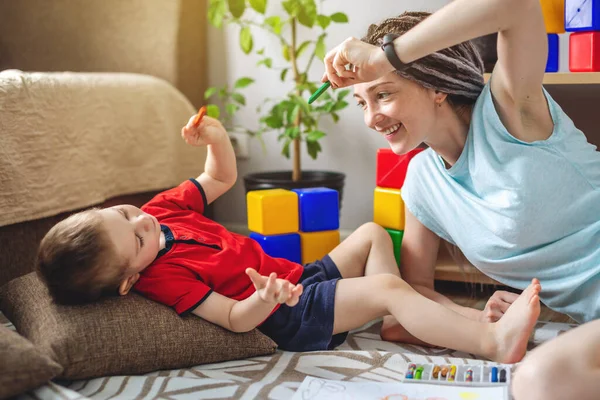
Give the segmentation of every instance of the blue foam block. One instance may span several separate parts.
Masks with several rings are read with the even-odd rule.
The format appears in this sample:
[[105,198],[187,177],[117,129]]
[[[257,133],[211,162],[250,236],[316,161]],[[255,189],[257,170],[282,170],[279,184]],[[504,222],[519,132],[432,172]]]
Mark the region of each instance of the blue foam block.
[[600,30],[600,0],[565,0],[565,30],[570,32],[581,31],[596,31]]
[[277,235],[263,235],[255,232],[251,232],[249,237],[257,241],[261,246],[265,253],[272,257],[279,258],[283,258],[301,264],[301,240],[300,235],[296,233]]
[[339,229],[339,195],[336,190],[322,187],[315,188],[293,189],[298,194],[299,208],[299,218],[300,230],[304,232],[309,232]]
[[559,38],[558,34],[548,34],[548,57],[545,72],[558,72],[559,68]]

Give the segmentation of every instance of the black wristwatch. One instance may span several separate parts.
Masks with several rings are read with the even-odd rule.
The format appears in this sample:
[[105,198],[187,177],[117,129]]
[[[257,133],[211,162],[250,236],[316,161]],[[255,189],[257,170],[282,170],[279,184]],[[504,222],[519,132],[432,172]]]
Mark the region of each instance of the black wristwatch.
[[383,38],[383,43],[381,46],[388,60],[393,67],[398,71],[402,71],[408,68],[411,63],[404,63],[400,60],[395,51],[393,41],[400,35],[394,34],[386,34]]

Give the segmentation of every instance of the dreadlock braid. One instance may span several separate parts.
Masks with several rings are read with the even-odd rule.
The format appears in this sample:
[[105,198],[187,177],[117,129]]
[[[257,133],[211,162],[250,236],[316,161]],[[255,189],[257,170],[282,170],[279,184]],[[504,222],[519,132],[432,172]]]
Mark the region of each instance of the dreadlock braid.
[[[470,40],[460,44],[438,51],[411,63],[409,67],[403,71],[398,73],[403,77],[418,83],[424,87],[448,94],[450,102],[457,105],[473,104],[481,92],[484,86],[483,72],[485,67],[478,52]],[[361,39],[365,42],[374,45],[381,46],[385,35],[390,33],[403,34],[432,14],[425,12],[406,12],[397,17],[387,19],[380,23],[370,25],[366,36]]]

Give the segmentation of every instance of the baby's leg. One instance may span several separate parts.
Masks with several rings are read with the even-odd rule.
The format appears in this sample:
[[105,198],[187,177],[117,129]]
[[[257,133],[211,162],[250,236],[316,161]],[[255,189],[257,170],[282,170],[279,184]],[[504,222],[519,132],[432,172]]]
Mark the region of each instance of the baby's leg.
[[386,230],[377,224],[370,222],[362,225],[357,229],[346,239],[330,252],[329,255],[338,268],[343,278],[351,278],[386,273],[395,275],[399,277],[400,275],[394,256],[392,240]]
[[[371,222],[363,224],[329,254],[339,270],[343,278],[351,278],[385,273],[401,277],[394,255],[392,239],[386,230],[377,224]],[[384,340],[401,342],[427,346],[428,344],[416,338],[403,328],[392,315],[383,316],[383,322],[381,330],[381,336]]]
[[496,361],[510,363],[519,361],[525,353],[527,342],[540,311],[538,294],[541,288],[536,279],[510,307],[501,320],[493,324],[480,322],[469,319],[419,294],[408,284],[396,276],[387,274],[380,274],[373,276],[340,280],[337,284],[334,315],[334,334],[345,332],[358,327],[373,319],[391,314],[413,335],[426,342],[440,346],[468,352],[487,357]]
[[513,382],[512,392],[515,400],[541,399],[548,400],[560,399],[597,400],[600,396],[600,319],[583,325],[561,335],[535,349],[526,356],[522,363],[517,369]]

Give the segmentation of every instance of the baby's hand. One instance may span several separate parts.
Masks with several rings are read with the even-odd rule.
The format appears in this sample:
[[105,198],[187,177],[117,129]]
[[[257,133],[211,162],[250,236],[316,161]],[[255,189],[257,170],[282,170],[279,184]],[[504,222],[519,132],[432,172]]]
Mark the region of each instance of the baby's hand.
[[280,304],[285,304],[291,307],[296,305],[303,290],[302,284],[295,285],[286,280],[277,278],[276,273],[271,273],[269,277],[261,275],[255,270],[251,268],[247,268],[246,273],[252,281],[260,298],[267,303]]
[[196,115],[191,117],[186,126],[183,127],[181,133],[182,138],[187,142],[185,143],[195,146],[203,146],[216,143],[224,138],[227,138],[227,132],[219,121],[213,118],[206,116],[203,117],[197,126],[194,126],[194,120],[196,119]]

